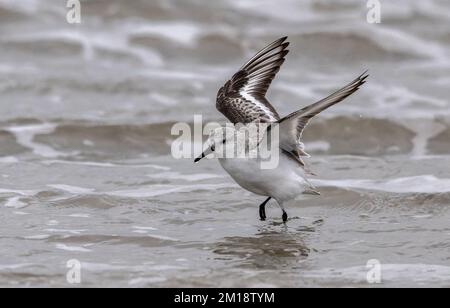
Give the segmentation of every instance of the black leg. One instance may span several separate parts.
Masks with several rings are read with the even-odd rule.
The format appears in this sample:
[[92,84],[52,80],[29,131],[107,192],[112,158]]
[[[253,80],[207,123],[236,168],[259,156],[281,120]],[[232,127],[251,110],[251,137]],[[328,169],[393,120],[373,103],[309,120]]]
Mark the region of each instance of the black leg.
[[288,216],[286,212],[286,211],[283,210],[282,218],[284,223],[288,220]]
[[272,198],[270,197],[268,197],[259,207],[259,212],[260,218],[263,222],[266,218],[266,216],[265,207],[266,203]]

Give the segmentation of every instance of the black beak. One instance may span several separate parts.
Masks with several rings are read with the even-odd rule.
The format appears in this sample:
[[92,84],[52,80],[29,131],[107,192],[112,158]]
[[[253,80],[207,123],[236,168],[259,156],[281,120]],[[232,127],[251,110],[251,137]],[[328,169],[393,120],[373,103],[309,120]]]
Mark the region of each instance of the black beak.
[[203,152],[200,156],[194,159],[194,163],[196,163],[201,160],[201,159],[205,157],[205,155]]

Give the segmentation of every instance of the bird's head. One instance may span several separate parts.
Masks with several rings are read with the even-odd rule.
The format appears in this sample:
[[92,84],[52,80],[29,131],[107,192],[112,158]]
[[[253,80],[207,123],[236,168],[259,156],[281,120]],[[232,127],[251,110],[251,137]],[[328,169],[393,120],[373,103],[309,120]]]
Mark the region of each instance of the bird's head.
[[203,148],[204,148],[202,154],[195,158],[194,162],[196,163],[202,159],[210,154],[224,153],[224,148],[226,145],[227,141],[231,141],[234,140],[235,130],[234,128],[226,126],[227,127],[220,127],[215,129],[211,131],[209,136]]

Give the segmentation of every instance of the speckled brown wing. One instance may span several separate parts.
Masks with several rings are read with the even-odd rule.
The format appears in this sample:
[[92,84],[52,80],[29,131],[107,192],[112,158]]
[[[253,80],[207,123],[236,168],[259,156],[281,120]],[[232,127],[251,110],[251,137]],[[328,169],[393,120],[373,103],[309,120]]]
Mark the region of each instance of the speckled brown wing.
[[257,120],[261,122],[274,122],[280,119],[280,117],[273,106],[269,103],[265,97],[267,91],[273,79],[283,63],[288,52],[287,48],[290,43],[286,42],[287,37],[283,37],[270,44],[260,51],[246,63],[240,69],[222,88],[218,91],[216,103],[216,108],[229,119],[232,123],[249,123]]

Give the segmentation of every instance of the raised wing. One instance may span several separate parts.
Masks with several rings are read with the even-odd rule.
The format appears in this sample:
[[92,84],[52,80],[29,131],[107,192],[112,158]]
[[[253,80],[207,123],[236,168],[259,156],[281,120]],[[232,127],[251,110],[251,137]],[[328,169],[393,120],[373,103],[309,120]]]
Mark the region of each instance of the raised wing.
[[228,82],[218,91],[216,103],[216,108],[229,119],[232,123],[249,123],[254,121],[267,122],[274,122],[280,119],[279,115],[274,108],[265,97],[267,91],[276,74],[285,60],[285,57],[288,52],[287,48],[290,43],[286,42],[287,37],[283,37],[270,44],[260,51],[247,62],[241,68]]
[[298,157],[307,155],[303,150],[303,144],[301,141],[302,135],[304,130],[311,118],[328,108],[340,102],[353,93],[358,90],[360,86],[364,84],[367,77],[366,71],[344,87],[325,98],[304,108],[290,114],[277,122],[279,125],[279,145],[282,150],[289,153],[298,158],[299,163],[304,164],[302,160]]

